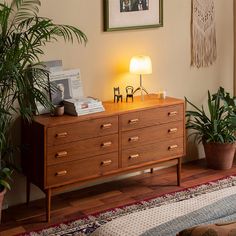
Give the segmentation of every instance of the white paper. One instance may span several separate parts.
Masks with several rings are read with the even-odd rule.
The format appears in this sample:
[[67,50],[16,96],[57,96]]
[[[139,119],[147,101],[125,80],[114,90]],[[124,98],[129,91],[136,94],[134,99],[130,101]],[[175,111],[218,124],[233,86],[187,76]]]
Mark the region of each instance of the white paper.
[[51,93],[52,103],[54,104],[58,104],[64,100],[64,99],[77,98],[81,98],[84,96],[83,93],[83,88],[82,81],[80,75],[80,71],[79,69],[75,69],[73,70],[69,70],[61,71],[50,73],[50,83],[53,83],[58,89],[58,91],[52,91]]

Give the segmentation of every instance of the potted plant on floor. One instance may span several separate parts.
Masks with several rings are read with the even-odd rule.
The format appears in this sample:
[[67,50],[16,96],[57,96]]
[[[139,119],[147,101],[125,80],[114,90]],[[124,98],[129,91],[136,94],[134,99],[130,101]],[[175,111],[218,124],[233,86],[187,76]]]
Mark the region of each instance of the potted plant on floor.
[[[9,182],[11,179],[12,170],[6,165],[7,159],[10,163],[10,161],[12,150],[11,145],[8,139],[9,139],[9,135],[8,135],[11,119],[11,118],[10,114],[6,111],[2,109],[0,109],[0,223],[1,221],[1,214],[3,199],[7,189],[10,190],[11,188]],[[1,100],[1,103],[3,103],[3,100]]]
[[10,190],[10,186],[9,182],[11,179],[12,170],[7,167],[5,167],[1,166],[0,169],[0,223],[1,221],[1,215],[2,207],[4,196],[6,192],[7,188],[8,189]]
[[[38,16],[39,8],[41,4],[39,0],[13,0],[9,3],[4,1],[0,2],[0,117],[0,157],[1,163],[6,150],[6,144],[9,139],[9,128],[11,123],[17,115],[21,115],[23,119],[29,122],[33,119],[33,115],[37,112],[37,108],[36,104],[38,103],[49,109],[53,108],[48,96],[46,96],[44,91],[48,91],[48,83],[47,79],[49,73],[45,68],[40,60],[40,56],[44,54],[46,44],[55,41],[59,38],[63,38],[67,42],[73,42],[74,38],[78,43],[87,43],[87,37],[82,31],[75,27],[68,25],[62,25],[56,24],[50,19]],[[5,165],[0,168],[0,186],[9,187],[5,180],[9,178],[10,171]]]
[[236,139],[235,133],[236,129],[236,113],[235,98],[230,96],[221,86],[216,93],[212,95],[208,92],[208,104],[207,111],[205,111],[203,106],[200,108],[196,106],[192,103],[185,97],[186,102],[194,108],[194,110],[187,110],[186,113],[187,122],[186,123],[186,128],[191,130],[194,132],[190,135],[195,135],[195,141],[198,143],[202,142],[203,144],[208,167],[215,169],[231,169],[234,157],[236,145],[235,141]]

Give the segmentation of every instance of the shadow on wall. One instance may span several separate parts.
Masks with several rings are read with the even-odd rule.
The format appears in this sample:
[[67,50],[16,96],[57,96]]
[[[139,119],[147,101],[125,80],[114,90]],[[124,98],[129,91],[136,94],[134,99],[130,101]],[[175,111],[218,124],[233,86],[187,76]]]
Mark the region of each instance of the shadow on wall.
[[[21,136],[24,136],[24,131],[21,130],[21,118],[17,117],[12,124],[11,131],[11,137],[13,144],[16,148],[16,150],[14,150],[13,157],[12,161],[13,160],[15,168],[12,178],[11,190],[6,192],[6,197],[4,198],[4,202],[3,207],[6,208],[9,206],[17,205],[21,203],[25,203],[26,201],[26,178],[23,174],[22,171],[21,162],[21,158],[25,158],[22,156],[20,151],[22,147],[21,146]],[[44,197],[44,195],[36,186],[32,185],[32,189],[31,200],[34,200],[39,199]]]
[[201,143],[199,144],[194,143],[194,141],[187,138],[186,155],[186,156],[183,161],[183,162],[187,162],[191,161],[205,158],[205,154],[204,152],[203,145]]
[[[14,165],[18,171],[21,171],[21,151],[20,153],[21,145],[21,118],[19,117],[17,117],[12,124],[11,131],[11,136],[12,142],[14,146],[15,148],[16,146],[16,150],[14,150],[13,157]],[[24,133],[23,134],[24,136]]]

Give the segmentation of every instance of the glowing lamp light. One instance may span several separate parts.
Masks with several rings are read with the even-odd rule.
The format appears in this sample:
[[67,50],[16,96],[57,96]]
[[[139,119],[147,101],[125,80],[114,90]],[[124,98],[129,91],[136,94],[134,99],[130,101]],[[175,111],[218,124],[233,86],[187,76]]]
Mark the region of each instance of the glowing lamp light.
[[151,60],[149,56],[145,56],[141,55],[139,56],[135,56],[131,58],[130,65],[130,73],[135,74],[141,75],[140,76],[140,86],[136,89],[135,90],[133,94],[140,90],[141,94],[141,98],[142,102],[144,100],[143,91],[147,94],[149,94],[148,93],[144,87],[142,85],[142,75],[151,74],[152,74],[152,64]]

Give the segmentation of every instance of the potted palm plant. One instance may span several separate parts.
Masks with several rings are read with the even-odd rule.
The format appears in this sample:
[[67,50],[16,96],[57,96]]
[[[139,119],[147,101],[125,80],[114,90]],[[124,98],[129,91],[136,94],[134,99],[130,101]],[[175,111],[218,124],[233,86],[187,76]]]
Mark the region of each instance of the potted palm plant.
[[[53,108],[51,102],[46,95],[44,91],[48,91],[48,83],[47,79],[49,73],[40,60],[40,56],[44,54],[45,45],[58,39],[63,38],[67,42],[77,41],[79,43],[87,43],[87,36],[79,29],[73,26],[56,24],[50,19],[38,16],[39,8],[41,4],[39,0],[11,0],[11,2],[1,1],[0,6],[0,160],[5,162],[5,157],[9,157],[6,146],[9,140],[9,128],[11,123],[17,115],[21,115],[24,120],[29,122],[33,119],[33,115],[37,112],[37,108],[36,104],[40,104],[49,109]],[[8,188],[10,187],[6,181],[11,171],[4,165],[0,167],[0,192],[2,186]]]
[[[3,199],[7,189],[11,189],[9,182],[11,178],[12,169],[8,168],[7,163],[11,163],[11,159],[10,161],[12,150],[11,145],[9,141],[9,135],[8,135],[11,119],[11,118],[10,114],[6,111],[2,109],[0,109],[0,160],[0,222],[1,220],[1,214]],[[1,103],[3,103],[3,100],[1,100]]]
[[11,190],[9,182],[11,179],[12,170],[7,167],[5,167],[1,166],[0,171],[0,223],[1,221],[1,217],[2,205],[4,197],[5,194],[7,189]]
[[190,135],[195,135],[195,141],[198,143],[202,142],[204,147],[207,163],[208,167],[215,169],[231,169],[234,157],[236,144],[235,142],[236,138],[235,134],[236,128],[236,114],[235,97],[231,97],[229,93],[225,92],[224,88],[220,87],[216,93],[212,95],[208,92],[208,108],[206,112],[203,106],[200,108],[196,106],[192,103],[185,97],[186,102],[194,108],[194,110],[187,110],[186,113],[187,122],[186,123],[186,128],[193,131]]

